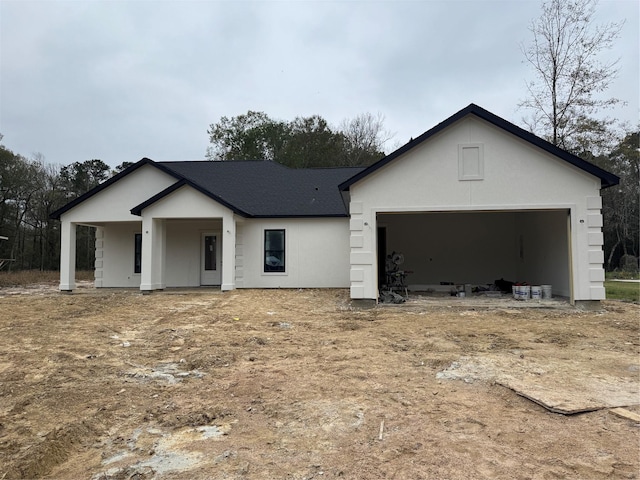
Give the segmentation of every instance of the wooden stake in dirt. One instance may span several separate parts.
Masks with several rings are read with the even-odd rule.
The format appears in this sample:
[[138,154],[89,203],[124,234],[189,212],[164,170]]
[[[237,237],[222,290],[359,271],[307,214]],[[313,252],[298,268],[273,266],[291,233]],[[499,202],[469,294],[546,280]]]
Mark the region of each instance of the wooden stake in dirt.
[[379,432],[379,436],[378,438],[381,442],[383,439],[384,421],[385,420],[382,420],[380,426]]

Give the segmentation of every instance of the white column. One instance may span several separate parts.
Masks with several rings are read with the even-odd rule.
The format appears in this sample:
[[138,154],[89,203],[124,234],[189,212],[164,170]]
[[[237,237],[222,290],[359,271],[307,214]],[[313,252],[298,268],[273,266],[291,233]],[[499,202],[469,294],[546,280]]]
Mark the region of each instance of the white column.
[[60,271],[60,284],[59,289],[62,291],[71,291],[76,287],[75,280],[76,254],[76,224],[72,222],[62,220],[61,225],[61,248]]
[[94,284],[97,289],[104,286],[103,278],[103,274],[104,262],[103,258],[104,252],[104,227],[96,227],[95,236],[95,261],[94,266],[95,270],[94,275]]
[[166,287],[165,278],[165,267],[166,245],[166,220],[162,219],[153,219],[153,240],[153,285],[154,289],[162,290]]
[[141,263],[141,278],[140,291],[153,291],[153,232],[154,223],[152,218],[143,216],[142,223],[142,240]]
[[143,216],[142,227],[141,278],[140,291],[150,291],[165,288],[165,227],[165,220]]
[[223,217],[222,248],[222,274],[221,291],[235,290],[235,268],[236,246],[236,222],[233,214],[228,214]]

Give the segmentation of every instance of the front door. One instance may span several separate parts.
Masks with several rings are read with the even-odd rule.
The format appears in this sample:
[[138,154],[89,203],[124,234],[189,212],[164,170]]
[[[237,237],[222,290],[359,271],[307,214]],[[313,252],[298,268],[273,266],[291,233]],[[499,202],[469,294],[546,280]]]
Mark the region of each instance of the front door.
[[201,239],[201,285],[221,285],[221,248],[220,235],[217,233],[203,233]]

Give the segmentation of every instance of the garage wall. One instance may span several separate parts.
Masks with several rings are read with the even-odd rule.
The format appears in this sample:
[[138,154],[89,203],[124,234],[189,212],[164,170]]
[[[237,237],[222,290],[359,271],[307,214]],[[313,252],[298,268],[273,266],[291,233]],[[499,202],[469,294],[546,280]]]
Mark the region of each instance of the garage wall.
[[[349,286],[349,241],[348,218],[311,218],[309,219],[247,219],[238,223],[238,243],[236,250],[242,257],[237,259],[237,276],[243,278],[236,286],[246,288],[345,288]],[[263,273],[264,229],[285,229],[285,239],[286,273]]]
[[407,276],[407,282],[415,288],[426,285],[433,285],[445,281],[457,283],[486,284],[491,283],[500,278],[516,280],[518,271],[516,241],[516,213],[464,213],[390,214],[378,216],[378,226],[387,226],[387,250],[401,252],[405,255],[405,261],[401,268],[415,272]]
[[552,285],[554,295],[559,295],[570,297],[569,252],[569,246],[567,229],[568,223],[568,211],[555,211],[553,212],[521,212],[516,215],[516,237],[518,244],[517,279],[522,280],[534,285],[548,284]]
[[[573,235],[571,239],[573,292],[575,300],[596,300],[604,298],[602,254],[602,217],[599,179],[485,121],[470,115],[450,126],[350,187],[350,214],[351,247],[350,262],[352,275],[351,298],[377,298],[376,248],[376,231],[378,214],[383,213],[554,210],[570,211],[571,230]],[[556,268],[567,269],[564,263]],[[473,154],[462,153],[468,148]]]

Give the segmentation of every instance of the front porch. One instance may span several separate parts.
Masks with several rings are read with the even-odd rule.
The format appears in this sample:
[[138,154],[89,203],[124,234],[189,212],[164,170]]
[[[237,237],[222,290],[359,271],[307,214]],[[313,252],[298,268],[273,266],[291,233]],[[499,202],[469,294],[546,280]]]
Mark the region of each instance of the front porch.
[[[143,217],[142,221],[124,222],[108,222],[91,225],[95,230],[95,279],[94,284],[96,288],[134,288],[147,292],[169,288],[198,288],[202,286],[215,286],[224,291],[235,289],[235,267],[236,255],[235,218],[163,218]],[[76,249],[76,223],[62,221],[62,251],[60,281],[60,291],[73,291],[76,287],[75,271]]]

